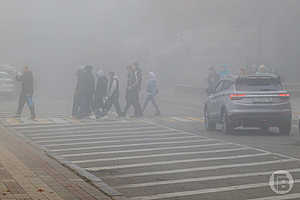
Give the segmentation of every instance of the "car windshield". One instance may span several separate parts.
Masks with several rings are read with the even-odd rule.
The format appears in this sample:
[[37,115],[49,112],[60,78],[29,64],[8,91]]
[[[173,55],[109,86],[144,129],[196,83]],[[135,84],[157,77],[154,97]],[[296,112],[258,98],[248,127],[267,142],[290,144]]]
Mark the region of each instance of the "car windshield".
[[237,80],[236,89],[239,91],[277,91],[282,90],[282,86],[280,80],[276,78],[246,78],[238,81]]

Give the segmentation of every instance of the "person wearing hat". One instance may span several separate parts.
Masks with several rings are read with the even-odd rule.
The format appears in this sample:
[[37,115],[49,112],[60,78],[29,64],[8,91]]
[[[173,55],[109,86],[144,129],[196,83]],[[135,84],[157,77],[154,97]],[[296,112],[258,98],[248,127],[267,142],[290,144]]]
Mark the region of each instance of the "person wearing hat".
[[18,75],[16,76],[16,80],[22,83],[22,89],[20,94],[17,112],[17,117],[20,117],[22,113],[25,104],[26,102],[28,107],[29,107],[31,114],[31,119],[33,120],[36,118],[35,107],[32,99],[34,91],[34,79],[32,71],[31,71],[27,65],[26,67],[25,65],[24,70],[22,75]]

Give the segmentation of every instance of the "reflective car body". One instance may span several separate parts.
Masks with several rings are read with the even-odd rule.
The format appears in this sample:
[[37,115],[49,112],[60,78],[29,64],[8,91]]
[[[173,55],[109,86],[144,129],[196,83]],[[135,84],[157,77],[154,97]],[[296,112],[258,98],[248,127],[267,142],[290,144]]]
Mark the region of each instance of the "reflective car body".
[[227,133],[238,127],[259,127],[267,130],[270,127],[279,127],[281,134],[289,134],[291,129],[292,114],[290,100],[289,101],[290,95],[283,87],[279,76],[272,74],[255,74],[253,75],[225,78],[219,81],[213,93],[209,95],[207,102],[205,104],[205,108],[204,112],[206,128],[209,130],[215,128],[217,123],[223,123],[223,132]]

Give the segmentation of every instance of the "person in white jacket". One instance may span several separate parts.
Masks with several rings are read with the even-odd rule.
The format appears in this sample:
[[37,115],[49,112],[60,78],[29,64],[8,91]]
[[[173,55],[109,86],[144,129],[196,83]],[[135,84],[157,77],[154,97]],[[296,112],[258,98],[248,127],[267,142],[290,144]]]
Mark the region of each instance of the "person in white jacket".
[[110,112],[109,111],[113,105],[116,111],[119,116],[122,116],[122,113],[119,101],[120,91],[119,80],[118,76],[116,76],[114,72],[110,72],[109,75],[108,93],[108,97],[105,104],[106,110],[106,112]]

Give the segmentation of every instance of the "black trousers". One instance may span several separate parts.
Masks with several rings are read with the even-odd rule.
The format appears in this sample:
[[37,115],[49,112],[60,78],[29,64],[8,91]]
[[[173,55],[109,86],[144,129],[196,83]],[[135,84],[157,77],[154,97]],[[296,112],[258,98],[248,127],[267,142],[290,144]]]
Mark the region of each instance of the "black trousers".
[[26,103],[29,108],[31,113],[31,117],[34,118],[36,117],[35,111],[35,107],[33,102],[32,101],[32,95],[29,95],[22,91],[20,95],[19,100],[18,106],[17,115],[21,115],[23,111],[25,104]]
[[87,94],[83,93],[84,94],[79,94],[79,98],[78,96],[79,102],[79,112],[78,117],[83,118],[88,116],[92,113],[93,109],[93,96],[91,94]]
[[113,95],[113,96],[109,98],[105,104],[106,104],[105,107],[106,113],[110,111],[112,107],[113,105],[118,115],[121,116],[122,114],[122,113],[119,101],[119,96],[117,95]]
[[135,117],[141,117],[143,115],[141,106],[139,96],[139,91],[133,90],[135,91],[128,91],[126,97],[126,101],[127,101],[124,111],[124,115],[126,116],[128,111],[131,106],[135,107],[134,108],[134,113]]

